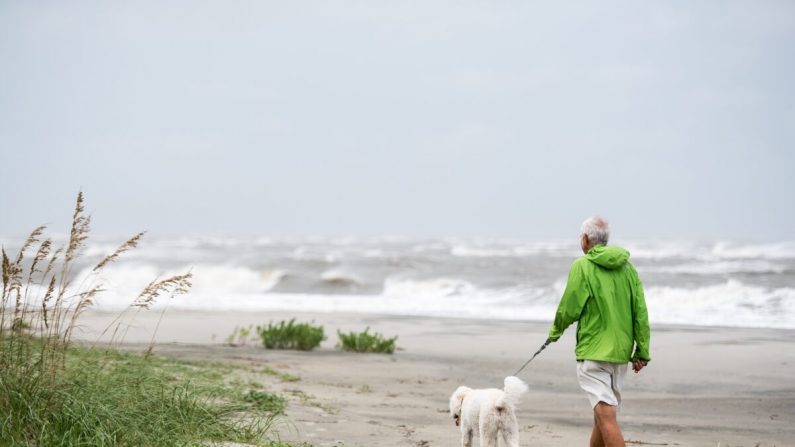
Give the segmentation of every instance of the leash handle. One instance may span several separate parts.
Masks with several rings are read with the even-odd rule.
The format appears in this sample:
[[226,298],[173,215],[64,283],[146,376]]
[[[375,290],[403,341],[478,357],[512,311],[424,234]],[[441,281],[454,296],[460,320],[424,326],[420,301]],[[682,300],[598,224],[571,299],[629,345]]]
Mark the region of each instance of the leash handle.
[[543,345],[537,350],[533,356],[522,365],[513,375],[514,376],[518,376],[519,373],[537,356],[553,341],[549,338],[547,338]]

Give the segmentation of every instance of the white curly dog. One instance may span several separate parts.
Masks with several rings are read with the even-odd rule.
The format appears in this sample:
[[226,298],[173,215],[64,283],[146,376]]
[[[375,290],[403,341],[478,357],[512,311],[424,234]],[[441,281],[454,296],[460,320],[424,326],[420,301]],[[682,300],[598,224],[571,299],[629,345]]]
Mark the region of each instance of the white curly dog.
[[480,389],[474,390],[464,386],[459,387],[452,395],[450,399],[450,412],[455,422],[456,426],[460,426],[462,447],[471,447],[473,438],[478,435],[480,447],[498,447],[498,440],[501,434],[505,447],[519,447],[519,432],[515,412],[515,408],[521,396],[528,391],[528,386],[517,377],[509,376],[504,379],[504,390],[494,389]]

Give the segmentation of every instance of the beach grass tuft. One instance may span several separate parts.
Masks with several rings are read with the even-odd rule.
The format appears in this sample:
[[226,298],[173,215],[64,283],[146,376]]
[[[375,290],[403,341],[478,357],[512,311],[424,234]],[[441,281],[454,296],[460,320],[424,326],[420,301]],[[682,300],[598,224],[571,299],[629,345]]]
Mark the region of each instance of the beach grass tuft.
[[251,403],[256,409],[275,415],[279,415],[284,413],[287,403],[285,398],[277,394],[264,391],[252,390],[244,395],[244,401]]
[[257,326],[256,330],[260,337],[265,348],[270,349],[286,349],[310,351],[319,346],[322,341],[326,339],[323,326],[317,326],[310,323],[296,323],[294,318],[288,321],[282,321],[277,324],[271,322],[266,326]]
[[369,333],[369,327],[361,332],[354,332],[344,333],[341,331],[337,331],[339,340],[336,347],[340,350],[347,351],[365,353],[380,353],[391,354],[395,352],[397,336],[389,338],[385,337],[379,333]]
[[101,347],[77,345],[71,339],[82,315],[105,290],[102,271],[140,243],[144,233],[135,234],[91,268],[81,268],[79,274],[74,271],[89,236],[91,217],[86,214],[82,191],[77,197],[68,239],[56,248],[53,239],[44,237],[46,226],[35,228],[12,258],[2,247],[2,294],[0,298],[0,411],[3,420],[0,426],[0,445],[32,445],[45,446],[78,445],[213,445],[230,441],[260,444],[266,440],[276,415],[244,399],[240,392],[224,383],[224,375],[212,369],[151,356],[154,337],[145,353],[120,352],[117,348],[136,314],[150,309],[156,302],[189,292],[192,276],[191,272],[152,280],[106,328],[101,335],[108,344]]
[[242,326],[235,326],[233,332],[228,335],[225,340],[225,343],[230,346],[245,346],[251,337],[254,332],[253,324],[246,327]]
[[169,445],[207,445],[229,441],[255,443],[265,438],[274,421],[273,415],[239,399],[234,390],[212,381],[197,380],[190,372],[193,368],[179,362],[132,353],[72,346],[65,353],[65,365],[52,379],[39,375],[10,377],[6,372],[2,372],[3,390],[0,397],[0,410],[4,415],[4,423],[0,425],[0,443],[7,445],[137,445],[146,446]]
[[262,373],[273,376],[278,377],[281,381],[286,382],[297,382],[301,380],[300,376],[295,375],[285,372],[278,371],[266,365],[261,371]]

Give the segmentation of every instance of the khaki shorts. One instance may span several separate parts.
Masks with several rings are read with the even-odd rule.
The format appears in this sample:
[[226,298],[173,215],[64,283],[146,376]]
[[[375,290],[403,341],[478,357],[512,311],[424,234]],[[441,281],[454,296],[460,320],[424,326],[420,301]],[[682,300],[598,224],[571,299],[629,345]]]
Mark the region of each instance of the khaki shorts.
[[620,409],[621,405],[621,391],[627,372],[628,364],[620,364],[598,361],[587,360],[577,361],[577,374],[580,386],[587,394],[592,407],[594,407],[600,402],[604,402],[609,405],[616,406]]

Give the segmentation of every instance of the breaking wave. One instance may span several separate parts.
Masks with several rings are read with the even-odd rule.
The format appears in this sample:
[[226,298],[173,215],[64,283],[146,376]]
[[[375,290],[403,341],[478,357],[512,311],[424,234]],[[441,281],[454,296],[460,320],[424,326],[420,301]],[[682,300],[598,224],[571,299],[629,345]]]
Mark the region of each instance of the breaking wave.
[[646,298],[651,321],[659,323],[699,325],[697,326],[724,326],[747,327],[795,328],[795,287],[769,288],[746,285],[734,279],[727,282],[693,289],[666,287],[649,287],[646,291]]
[[[212,299],[226,302],[226,297],[245,295],[261,296],[277,286],[282,279],[289,275],[285,270],[273,270],[257,271],[243,267],[216,265],[200,265],[162,272],[152,265],[111,266],[105,269],[96,281],[102,284],[106,290],[97,300],[97,307],[107,309],[123,308],[130,304],[146,285],[155,278],[163,278],[190,270],[193,274],[191,293],[175,300],[184,300],[181,306],[190,308],[195,304],[197,309],[202,308],[201,300]],[[85,284],[92,273],[90,269],[84,269],[77,277],[75,284]]]
[[759,274],[767,273],[770,274],[781,274],[791,270],[783,264],[762,260],[751,259],[753,260],[740,260],[705,262],[691,262],[669,265],[665,265],[645,266],[639,269],[641,273],[661,273],[676,274],[709,275],[734,274],[742,273]]
[[[194,286],[188,295],[177,297],[167,303],[172,308],[206,310],[223,310],[341,312],[440,317],[487,318],[551,321],[566,280],[560,278],[547,286],[528,285],[506,288],[480,288],[466,280],[446,277],[426,279],[387,278],[380,294],[280,293],[273,290],[288,274],[285,270],[268,270],[258,271],[243,267],[198,265],[193,268]],[[711,326],[762,327],[795,329],[795,287],[772,288],[750,285],[731,279],[724,282],[697,287],[650,286],[646,288],[646,299],[652,323]],[[103,274],[102,281],[109,290],[96,304],[102,309],[124,308],[157,273],[154,266],[138,265],[125,267],[111,267]],[[346,285],[357,283],[357,279],[343,272],[328,271],[321,274],[321,280]]]
[[353,274],[342,270],[336,270],[335,269],[324,271],[321,275],[321,279],[326,283],[335,285],[354,286],[362,285],[362,280]]
[[476,295],[476,289],[472,284],[467,281],[449,278],[438,278],[427,280],[404,280],[388,278],[384,285],[383,296],[388,297],[417,297],[425,299],[430,299],[448,297],[458,295],[472,296]]
[[[795,260],[795,242],[787,241],[772,243],[741,243],[724,241],[712,243],[677,241],[635,242],[631,241],[623,242],[616,242],[629,250],[633,259],[657,260],[672,259],[694,259],[704,261],[711,261],[745,259]],[[526,243],[505,241],[488,243],[455,243],[450,246],[450,254],[459,257],[523,257],[543,255],[552,256],[571,256],[579,251],[578,244],[570,242],[542,242]]]
[[[441,317],[488,318],[550,321],[554,315],[571,261],[582,254],[575,241],[539,241],[440,239],[435,240],[298,238],[291,240],[260,238],[256,239],[188,238],[149,241],[103,272],[100,282],[108,291],[97,299],[98,309],[119,309],[128,305],[152,279],[192,270],[195,282],[190,294],[157,304],[183,309],[220,310],[343,312]],[[617,241],[632,253],[631,258],[644,283],[652,323],[784,328],[795,329],[795,241],[761,243],[663,241]],[[86,264],[77,266],[77,285],[90,275],[92,264],[117,248],[117,241],[95,240],[85,251]]]

